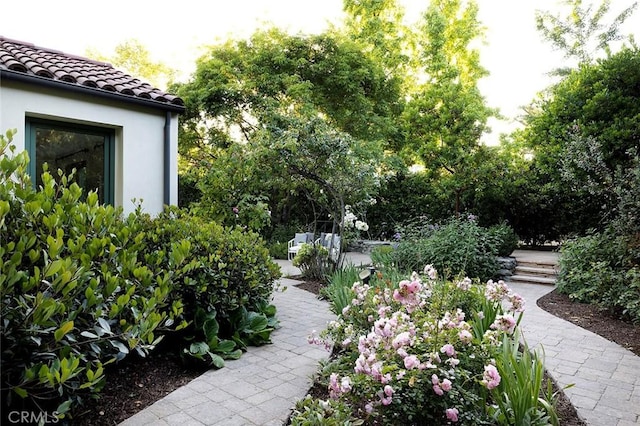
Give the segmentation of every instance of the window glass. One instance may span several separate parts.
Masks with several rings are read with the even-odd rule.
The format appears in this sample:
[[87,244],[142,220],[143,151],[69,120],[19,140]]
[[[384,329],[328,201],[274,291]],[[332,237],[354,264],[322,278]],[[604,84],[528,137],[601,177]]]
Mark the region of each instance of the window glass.
[[112,203],[111,188],[111,134],[108,130],[79,127],[66,127],[54,124],[36,122],[31,124],[31,158],[35,165],[35,182],[37,187],[42,184],[41,176],[44,163],[48,164],[49,172],[57,179],[57,170],[62,170],[68,177],[75,168],[74,181],[82,188],[85,196],[90,191],[97,191],[100,203]]

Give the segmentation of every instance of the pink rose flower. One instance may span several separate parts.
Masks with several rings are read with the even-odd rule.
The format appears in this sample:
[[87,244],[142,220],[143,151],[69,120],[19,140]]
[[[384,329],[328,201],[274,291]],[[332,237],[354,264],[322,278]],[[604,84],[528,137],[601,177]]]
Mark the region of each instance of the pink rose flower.
[[481,384],[490,390],[495,388],[500,384],[501,378],[495,366],[491,365],[488,365],[484,367],[483,381],[482,379]]
[[411,355],[404,358],[404,365],[407,370],[410,370],[416,368],[420,365],[420,360],[415,355]]
[[471,343],[471,342],[473,338],[472,334],[467,330],[461,330],[458,335],[459,338],[462,343],[467,344]]
[[441,385],[440,385],[443,391],[449,392],[452,388],[452,384],[450,380],[446,379],[444,379],[441,383]]
[[445,393],[439,385],[434,385],[433,388],[434,392],[438,395],[441,396]]
[[441,353],[445,353],[447,356],[451,357],[455,355],[455,349],[453,345],[449,344],[446,344],[442,346],[440,350]]
[[446,416],[449,421],[453,422],[457,422],[458,420],[458,416],[459,412],[457,408],[448,408],[450,409],[446,409]]

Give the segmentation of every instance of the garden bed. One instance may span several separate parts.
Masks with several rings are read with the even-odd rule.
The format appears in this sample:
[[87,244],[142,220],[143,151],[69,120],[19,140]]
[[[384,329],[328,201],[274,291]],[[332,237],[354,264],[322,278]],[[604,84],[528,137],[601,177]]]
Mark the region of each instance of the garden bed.
[[[598,318],[603,318],[600,316],[594,316],[593,313],[597,308],[590,305],[583,306],[570,300],[568,297],[552,292],[542,304],[539,303],[544,310],[546,304],[551,306],[549,312],[564,319],[561,314],[566,315],[570,313],[577,320],[597,328],[603,331],[612,331],[615,326],[615,321],[613,326],[599,324]],[[586,423],[579,417],[575,408],[569,399],[565,394],[557,385],[553,378],[545,372],[545,380],[551,380],[553,387],[553,391],[558,394],[557,405],[557,413],[560,420],[560,425],[565,426],[586,426]],[[310,281],[308,280],[297,285],[297,287],[318,295],[325,284],[318,281]],[[315,398],[328,399],[329,395],[328,389],[315,381],[308,393]],[[640,333],[640,329],[636,328],[636,332]]]
[[[178,357],[167,353],[155,355],[147,359],[137,359],[121,365],[119,369],[110,371],[107,378],[107,383],[98,401],[90,401],[84,409],[85,414],[72,423],[79,425],[110,425],[117,424],[136,413],[202,374],[201,370],[186,369],[182,366]],[[640,327],[607,317],[595,306],[577,303],[554,291],[539,300],[538,305],[549,312],[615,342],[640,355]],[[558,402],[558,412],[563,426],[580,426],[586,424],[578,418],[575,409],[566,396],[562,393]],[[304,282],[298,286],[317,295],[322,286],[320,282]],[[310,390],[315,395],[322,391],[316,386]]]

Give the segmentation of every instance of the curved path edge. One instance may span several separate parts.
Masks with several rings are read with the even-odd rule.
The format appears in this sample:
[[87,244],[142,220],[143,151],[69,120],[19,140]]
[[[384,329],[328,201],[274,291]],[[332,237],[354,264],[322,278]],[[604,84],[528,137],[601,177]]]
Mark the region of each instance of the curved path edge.
[[573,385],[563,390],[582,418],[588,425],[599,426],[636,426],[640,424],[640,358],[632,352],[613,342],[547,312],[537,306],[536,301],[543,296],[553,290],[553,286],[509,282],[509,286],[526,299],[526,308],[521,324],[524,338],[532,351],[541,347],[545,356],[545,365],[547,370],[561,388]]
[[279,282],[282,290],[274,291],[274,303],[277,307],[280,328],[274,331],[271,336],[272,344],[251,348],[238,360],[226,361],[224,369],[210,370],[119,424],[125,426],[158,425],[200,426],[204,425],[237,426],[253,425],[280,426],[286,421],[296,402],[307,394],[320,360],[328,358],[329,352],[323,348],[309,344],[307,339],[312,330],[323,330],[335,316],[330,313],[327,303],[319,300],[312,294],[294,286],[298,281],[283,278]]

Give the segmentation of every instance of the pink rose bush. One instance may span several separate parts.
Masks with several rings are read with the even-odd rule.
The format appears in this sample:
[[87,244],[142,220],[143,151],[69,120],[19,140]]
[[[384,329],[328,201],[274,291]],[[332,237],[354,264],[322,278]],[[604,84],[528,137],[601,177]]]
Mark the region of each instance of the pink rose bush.
[[518,320],[524,309],[524,300],[501,281],[482,285],[467,278],[454,283],[438,279],[437,271],[428,265],[421,275],[413,273],[410,279],[401,281],[396,285],[382,279],[365,284],[355,283],[352,288],[354,298],[338,318],[319,336],[312,335],[311,342],[333,348],[338,356],[326,366],[330,397],[352,405],[360,418],[369,418],[384,424],[471,424],[488,418],[489,393],[500,385],[500,375],[492,360],[497,356],[502,339],[513,339]]

